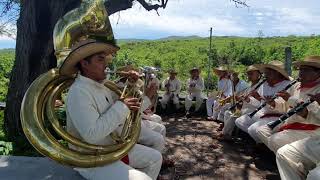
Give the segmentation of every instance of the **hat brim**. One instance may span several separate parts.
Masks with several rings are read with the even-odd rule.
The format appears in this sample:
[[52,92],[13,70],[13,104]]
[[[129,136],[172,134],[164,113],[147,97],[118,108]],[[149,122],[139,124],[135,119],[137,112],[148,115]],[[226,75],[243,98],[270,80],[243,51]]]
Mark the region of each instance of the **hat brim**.
[[293,62],[293,65],[296,67],[305,66],[309,66],[313,67],[320,68],[320,63],[314,62],[299,61],[295,61],[297,62]]
[[259,72],[263,72],[264,73],[266,68],[272,69],[278,72],[284,76],[287,80],[290,80],[290,77],[288,73],[283,69],[277,66],[272,65],[268,64],[260,64],[255,66],[261,71]]
[[97,42],[92,42],[85,44],[73,50],[72,50],[63,63],[60,68],[60,74],[65,75],[71,75],[77,73],[78,71],[77,66],[76,68],[77,63],[87,57],[100,52],[103,52],[107,54],[111,54],[114,53],[120,49],[119,47],[110,44]]

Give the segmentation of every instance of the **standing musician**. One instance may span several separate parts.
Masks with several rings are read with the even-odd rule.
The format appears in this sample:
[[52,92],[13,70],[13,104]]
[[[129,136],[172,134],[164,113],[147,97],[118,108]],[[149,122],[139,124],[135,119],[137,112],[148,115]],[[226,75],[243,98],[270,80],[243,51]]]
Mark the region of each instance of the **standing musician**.
[[[305,138],[285,145],[279,149],[276,154],[276,158],[277,164],[281,178],[281,179],[286,180],[304,179],[311,180],[316,180],[320,179],[320,168],[319,164],[320,160],[320,136],[318,133],[317,135]],[[316,94],[311,97],[315,102],[314,103],[319,107],[312,113],[317,113],[319,118],[320,114],[320,107],[319,109],[320,101],[320,93]]]
[[[60,69],[61,74],[69,75],[79,72],[74,82],[70,88],[67,99],[67,129],[70,134],[91,144],[104,145],[110,145],[114,143],[110,135],[113,132],[121,131],[122,127],[130,111],[137,111],[142,107],[150,106],[150,101],[148,97],[152,97],[156,91],[152,87],[146,91],[144,99],[145,104],[140,104],[139,99],[131,97],[120,99],[109,89],[105,87],[102,83],[106,76],[104,72],[107,65],[106,57],[109,57],[119,49],[116,45],[109,43],[104,43],[94,40],[87,39],[79,42],[72,46],[72,50],[62,65]],[[121,179],[156,179],[160,170],[162,162],[162,156],[160,152],[154,149],[142,145],[136,144],[129,152],[125,158],[104,166],[91,168],[75,168],[84,178],[97,180],[108,179],[112,179],[116,180]],[[132,79],[138,79],[138,73],[130,70],[129,75]],[[76,150],[83,151],[81,148]],[[111,57],[107,59],[110,62]]]
[[[290,79],[288,74],[285,70],[283,62],[277,61],[272,61],[268,64],[256,65],[260,71],[264,73],[266,78],[266,82],[259,87],[257,91],[254,91],[249,95],[253,97],[252,102],[256,107],[260,107],[261,104],[277,93],[285,89],[290,83]],[[243,115],[236,119],[235,123],[239,128],[245,132],[249,133],[252,138],[257,142],[260,142],[257,136],[256,129],[258,127],[266,124],[271,121],[273,121],[280,117],[284,110],[282,109],[277,109],[268,105],[264,107],[253,116],[251,117],[247,114]]]
[[[263,82],[262,77],[262,75],[258,68],[254,65],[250,65],[252,66],[249,66],[247,72],[246,72],[248,79],[251,83],[251,86],[244,93],[244,94],[237,98],[237,103],[234,108],[238,110],[239,108],[241,113],[242,114],[246,114],[253,111],[256,107],[255,106],[251,104],[251,99],[254,97],[249,96],[251,92],[255,90],[261,86]],[[233,130],[235,125],[235,120],[240,116],[236,114],[234,114],[233,109],[232,109],[225,111],[224,118],[224,125],[222,133],[220,135],[220,140],[229,140],[231,139]]]
[[[320,114],[317,113],[320,109],[318,103],[314,102],[309,105],[301,111],[292,116],[286,120],[284,124],[278,126],[273,130],[272,130],[266,126],[262,126],[257,130],[259,137],[271,150],[275,152],[281,147],[292,142],[311,136],[320,135]],[[301,103],[305,102],[316,94],[320,92],[320,56],[309,56],[311,57],[306,57],[304,61],[294,62],[294,64],[299,70],[299,77],[300,83],[298,83],[291,88],[289,92],[283,92],[278,94],[280,100],[268,102],[273,108],[282,107],[288,110],[295,107]]]
[[214,70],[212,71],[217,75],[219,79],[218,84],[218,94],[210,95],[206,103],[208,120],[213,120],[217,119],[220,107],[219,106],[219,99],[223,99],[232,96],[232,81],[230,80],[227,68],[221,66],[217,68],[212,69]]
[[193,98],[196,98],[195,112],[199,112],[198,111],[200,108],[203,101],[202,91],[204,90],[204,81],[202,77],[200,76],[200,72],[199,68],[194,68],[190,70],[190,72],[191,78],[188,79],[187,84],[187,90],[189,94],[186,96],[185,101],[186,117],[190,117],[190,113],[189,111],[192,105],[192,102]]
[[171,70],[169,70],[169,77],[162,82],[162,86],[165,90],[166,91],[161,100],[161,105],[163,110],[164,109],[165,110],[167,105],[170,100],[172,100],[177,110],[179,109],[179,94],[181,90],[181,84],[180,80],[175,76],[177,76],[177,72],[173,69]]

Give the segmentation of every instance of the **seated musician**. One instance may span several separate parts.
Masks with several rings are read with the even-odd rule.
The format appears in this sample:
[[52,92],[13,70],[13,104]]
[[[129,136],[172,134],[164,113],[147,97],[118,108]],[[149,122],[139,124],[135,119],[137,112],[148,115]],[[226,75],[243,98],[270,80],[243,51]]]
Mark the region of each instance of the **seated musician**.
[[[110,136],[110,133],[117,131],[124,123],[130,111],[137,111],[142,107],[138,99],[129,97],[120,100],[112,91],[105,87],[102,83],[106,76],[104,72],[107,64],[106,57],[109,57],[119,49],[113,44],[104,43],[93,40],[83,40],[73,46],[71,52],[64,62],[60,70],[62,74],[73,74],[79,72],[74,82],[70,88],[67,99],[67,129],[72,135],[92,144],[103,145],[111,145],[113,141]],[[123,179],[149,179],[156,179],[160,170],[162,162],[162,156],[160,152],[154,149],[142,145],[136,144],[129,152],[125,158],[104,166],[92,168],[75,168],[84,178],[97,180],[108,179],[118,180]],[[143,106],[149,105],[150,101],[148,97],[152,97],[154,91],[151,89],[145,93]],[[138,77],[137,72],[130,72],[130,77],[137,79]]]
[[[257,130],[259,137],[271,150],[275,152],[281,147],[286,144],[311,136],[320,135],[320,117],[317,113],[320,108],[318,104],[315,102],[306,107],[301,111],[287,119],[284,124],[279,125],[273,130],[272,130],[266,126],[261,127]],[[311,96],[315,94],[320,93],[320,56],[310,56],[303,61],[295,62],[294,64],[299,70],[299,79],[300,83],[298,83],[291,88],[289,92],[278,93],[279,97],[281,100],[269,102],[271,106],[278,107],[282,106],[288,110],[297,106],[301,102],[306,102]]]
[[[235,124],[235,120],[242,114],[246,114],[255,110],[256,107],[249,102],[251,102],[250,98],[252,98],[249,93],[260,87],[263,83],[262,76],[258,68],[253,65],[251,65],[250,67],[249,65],[247,72],[246,72],[248,80],[251,82],[251,86],[239,97],[237,97],[237,103],[233,109],[230,109],[225,112],[224,117],[224,126],[221,134],[219,139],[222,140],[230,140],[232,136],[232,134]],[[235,114],[238,113],[234,111],[240,110],[240,114]]]
[[[320,179],[320,168],[319,164],[320,160],[320,135],[319,130],[317,134],[285,145],[278,149],[276,155],[277,164],[281,178],[284,180],[299,179],[316,180]],[[319,92],[316,94],[311,96],[311,99],[315,101],[307,107],[308,112],[313,114],[318,117],[318,121],[319,123],[320,111],[320,94]]]
[[[232,71],[231,74],[231,79],[234,90],[236,100],[238,98],[238,94],[239,95],[245,91],[248,87],[248,85],[244,80],[240,80],[238,76],[239,74],[238,72]],[[217,120],[224,122],[224,114],[228,108],[230,108],[232,104],[231,102],[233,97],[233,95],[229,97],[224,99],[224,104],[220,109]]]
[[185,105],[186,113],[186,117],[190,117],[190,112],[189,112],[192,105],[192,101],[194,97],[196,99],[195,108],[195,112],[198,113],[203,101],[202,91],[204,90],[204,81],[202,77],[200,75],[200,69],[198,68],[194,68],[190,70],[190,75],[192,76],[188,79],[187,84],[187,90],[188,94],[185,99]]
[[[253,97],[251,100],[253,105],[258,107],[267,99],[273,96],[278,92],[284,90],[290,83],[289,79],[290,79],[288,74],[285,70],[283,62],[277,61],[272,61],[268,64],[256,65],[260,71],[264,73],[266,78],[266,82],[259,87],[257,91],[254,91],[249,95]],[[256,128],[266,124],[271,121],[276,120],[285,111],[281,108],[277,109],[267,105],[260,110],[251,117],[247,114],[243,115],[236,119],[235,123],[239,128],[245,132],[249,133],[249,134],[258,144],[260,141],[258,137],[257,138]]]
[[162,82],[162,87],[164,88],[165,92],[161,100],[161,105],[163,110],[165,110],[167,106],[168,102],[172,100],[172,101],[175,106],[176,110],[178,110],[180,102],[179,101],[179,94],[181,90],[181,84],[180,80],[175,76],[177,76],[177,72],[176,71],[172,69],[173,70],[169,70],[169,77]]
[[207,101],[206,103],[208,120],[215,120],[217,119],[220,107],[218,100],[221,99],[223,99],[231,96],[232,94],[232,81],[230,80],[227,68],[220,66],[222,67],[215,68],[214,67],[213,72],[217,75],[219,79],[218,84],[218,94],[214,94],[209,96]]
[[[153,148],[162,152],[164,151],[166,131],[166,127],[162,124],[162,118],[158,115],[151,112],[149,108],[147,108],[151,106],[145,106],[147,107],[142,107],[143,111],[142,115],[141,116],[143,121],[141,123],[142,127],[139,140],[138,142],[149,147],[153,147]],[[121,77],[120,81],[117,82],[117,86],[120,88],[124,88],[127,82],[127,84],[134,84],[136,85],[138,89],[142,89],[144,85],[144,82],[140,79],[136,80],[127,75],[129,75],[131,71],[132,72],[138,71],[138,68],[137,68],[132,65],[127,65],[122,67],[118,68],[117,72]],[[157,84],[156,83],[152,83],[145,89],[146,93],[151,90],[156,92],[157,88]],[[140,77],[143,75],[139,75]]]
[[154,86],[156,87],[156,91],[157,93],[149,100],[151,100],[151,104],[148,108],[150,113],[152,112],[152,113],[156,111],[156,107],[158,98],[158,91],[160,86],[160,82],[155,73],[156,72],[151,72],[147,73],[147,87],[149,88],[150,86]]

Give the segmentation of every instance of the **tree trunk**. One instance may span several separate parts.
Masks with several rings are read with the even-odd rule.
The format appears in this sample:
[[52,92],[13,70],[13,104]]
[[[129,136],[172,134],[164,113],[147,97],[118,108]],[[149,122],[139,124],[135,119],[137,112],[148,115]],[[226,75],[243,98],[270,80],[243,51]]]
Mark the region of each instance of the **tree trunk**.
[[[20,121],[20,109],[22,100],[26,91],[33,81],[41,74],[46,72],[50,69],[56,67],[56,59],[54,55],[53,40],[52,36],[54,27],[59,18],[69,11],[79,6],[81,1],[77,0],[27,0],[25,1],[21,1],[21,7],[20,16],[17,23],[17,27],[16,56],[10,79],[9,89],[6,102],[7,106],[5,112],[5,127],[7,135],[11,141],[15,141],[20,136],[24,137]],[[105,4],[110,15],[116,12],[127,9],[132,7],[132,0],[107,0]]]

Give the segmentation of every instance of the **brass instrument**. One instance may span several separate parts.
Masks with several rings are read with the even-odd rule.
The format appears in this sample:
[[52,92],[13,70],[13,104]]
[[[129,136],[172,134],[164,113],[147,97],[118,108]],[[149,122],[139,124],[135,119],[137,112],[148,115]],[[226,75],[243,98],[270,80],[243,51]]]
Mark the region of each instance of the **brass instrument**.
[[[88,168],[93,167],[100,166],[111,163],[124,157],[137,142],[140,132],[141,125],[140,118],[141,111],[131,112],[128,116],[120,135],[114,133],[110,135],[114,141],[114,145],[100,145],[90,144],[74,137],[66,131],[64,126],[59,121],[54,111],[54,102],[61,93],[67,90],[74,81],[75,75],[66,76],[59,73],[59,68],[54,68],[41,75],[31,84],[24,97],[20,112],[22,127],[25,134],[30,143],[42,154],[62,164],[78,167]],[[108,14],[104,6],[103,0],[83,0],[79,8],[73,10],[68,13],[57,22],[54,31],[54,45],[56,54],[59,64],[64,61],[74,43],[83,39],[90,38],[96,38],[105,42],[114,40],[111,26],[108,18]],[[121,92],[114,83],[107,81],[104,85],[121,97],[127,96],[141,97],[141,92],[134,90],[136,89],[128,86]],[[66,143],[74,146],[81,150],[70,149]],[[56,138],[57,134],[63,141]],[[51,133],[53,129],[55,133]]]

